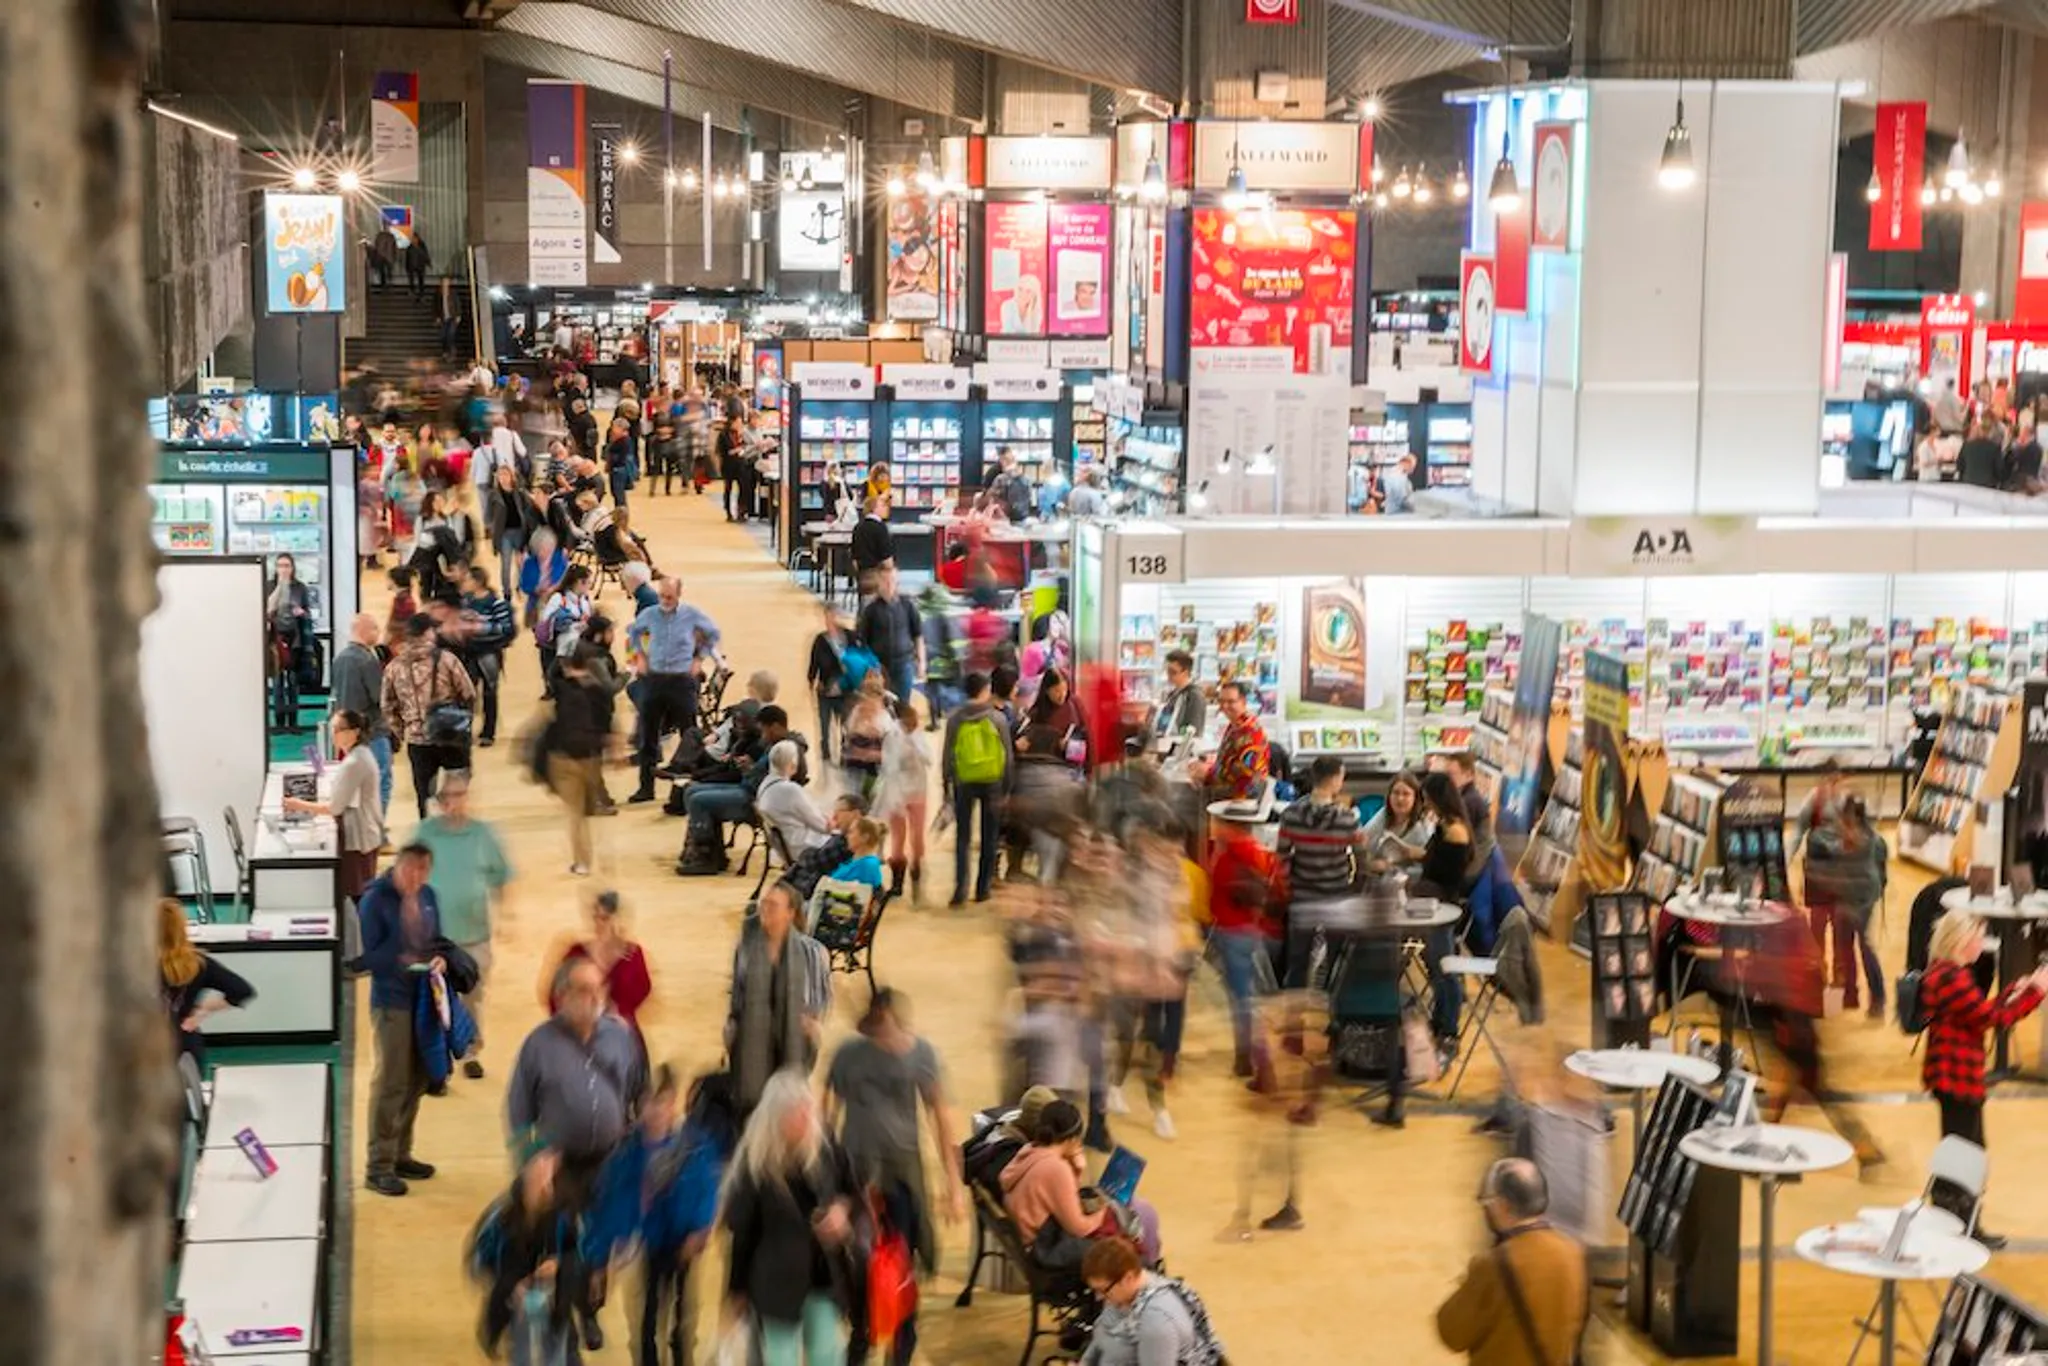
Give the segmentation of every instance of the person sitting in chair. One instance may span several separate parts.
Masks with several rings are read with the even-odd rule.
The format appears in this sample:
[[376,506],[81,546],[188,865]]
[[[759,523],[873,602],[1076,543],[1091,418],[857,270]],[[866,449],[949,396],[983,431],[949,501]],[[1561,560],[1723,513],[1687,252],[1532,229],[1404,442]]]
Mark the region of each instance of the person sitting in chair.
[[1117,1206],[1099,1194],[1082,1190],[1084,1120],[1076,1105],[1063,1100],[1045,1106],[1031,1140],[1003,1169],[999,1179],[1004,1195],[1004,1205],[1032,1259],[1049,1270],[1077,1272],[1091,1241],[1101,1238],[1133,1235],[1149,1264],[1158,1262],[1159,1250],[1156,1215],[1145,1203],[1134,1201],[1128,1213],[1135,1228],[1128,1230]]
[[790,731],[787,713],[777,705],[762,707],[757,718],[763,751],[737,784],[692,783],[685,793],[685,809],[689,822],[685,843],[675,868],[679,876],[707,876],[723,872],[729,863],[724,844],[724,824],[729,821],[746,821],[755,814],[755,796],[769,775],[769,753],[784,740],[793,740],[802,752],[806,743]]

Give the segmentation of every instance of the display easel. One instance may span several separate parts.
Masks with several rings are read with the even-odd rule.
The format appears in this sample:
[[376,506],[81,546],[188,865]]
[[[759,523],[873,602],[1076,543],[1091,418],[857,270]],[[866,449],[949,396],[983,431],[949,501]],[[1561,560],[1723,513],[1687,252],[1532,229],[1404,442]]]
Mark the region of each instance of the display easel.
[[1679,1077],[1668,1077],[1659,1091],[1622,1196],[1617,1216],[1629,1230],[1626,1307],[1630,1324],[1650,1334],[1660,1350],[1670,1356],[1732,1355],[1737,1348],[1742,1190],[1740,1177],[1733,1172],[1702,1167],[1680,1153],[1681,1140],[1713,1119],[1720,1104],[1712,1093]]
[[1652,1021],[1656,1011],[1656,974],[1651,932],[1652,899],[1637,891],[1592,894],[1588,899],[1587,914],[1592,953],[1591,1036],[1594,1048],[1648,1047]]
[[1939,873],[1958,873],[1972,862],[1979,817],[1983,804],[2001,799],[2011,785],[2017,769],[2022,741],[2018,697],[1988,688],[1964,687],[1953,690],[1933,748],[1899,823],[1899,854]]

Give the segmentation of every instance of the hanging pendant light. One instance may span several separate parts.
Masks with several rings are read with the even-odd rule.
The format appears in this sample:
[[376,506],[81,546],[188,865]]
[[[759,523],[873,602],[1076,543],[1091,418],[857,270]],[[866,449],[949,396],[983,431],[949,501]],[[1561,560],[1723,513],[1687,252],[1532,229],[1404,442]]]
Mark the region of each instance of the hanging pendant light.
[[1232,151],[1232,162],[1226,178],[1222,199],[1223,206],[1229,211],[1236,212],[1246,208],[1249,202],[1248,182],[1239,160],[1238,147],[1234,141]]
[[1959,190],[1973,178],[1965,137],[1959,129],[1958,135],[1949,152],[1943,179],[1944,185],[1951,190]]
[[1425,164],[1419,162],[1413,190],[1413,201],[1418,204],[1427,204],[1433,199],[1434,189],[1427,176]]
[[1688,188],[1697,180],[1689,132],[1685,120],[1681,81],[1676,105],[1674,122],[1668,129],[1660,159],[1658,181],[1663,188],[1674,191]]
[[1149,201],[1156,202],[1165,199],[1167,190],[1162,162],[1155,151],[1147,160],[1143,170],[1139,192],[1141,197]]
[[1450,191],[1455,201],[1463,202],[1470,198],[1471,188],[1464,164],[1460,161],[1455,176],[1451,183]]
[[1920,193],[1921,202],[1923,206],[1930,206],[1936,203],[1939,196],[1934,182],[1931,176],[1925,180]]
[[[1514,164],[1511,157],[1510,135],[1504,131],[1502,143],[1502,154],[1491,175],[1487,202],[1496,213],[1507,214],[1518,210],[1522,201],[1522,194]],[[1512,105],[1510,104],[1510,119],[1512,116]]]
[[1865,188],[1864,194],[1867,202],[1874,204],[1881,200],[1883,193],[1882,179],[1875,167]]
[[781,179],[781,186],[784,193],[793,193],[801,186],[793,167],[785,163]]
[[817,183],[813,167],[807,160],[803,168],[798,183],[801,190],[808,191],[814,189]]
[[1403,164],[1393,182],[1391,188],[1391,192],[1394,198],[1402,200],[1408,199],[1414,192],[1414,186],[1407,166]]
[[921,149],[916,166],[915,181],[919,188],[928,192],[934,190],[939,182],[931,152],[928,147]]
[[1994,166],[1987,174],[1982,184],[1982,190],[1985,197],[1993,199],[2001,198],[2003,191],[2002,173]]
[[906,182],[902,175],[899,173],[890,175],[886,182],[886,192],[890,198],[901,198],[907,193],[908,187]]

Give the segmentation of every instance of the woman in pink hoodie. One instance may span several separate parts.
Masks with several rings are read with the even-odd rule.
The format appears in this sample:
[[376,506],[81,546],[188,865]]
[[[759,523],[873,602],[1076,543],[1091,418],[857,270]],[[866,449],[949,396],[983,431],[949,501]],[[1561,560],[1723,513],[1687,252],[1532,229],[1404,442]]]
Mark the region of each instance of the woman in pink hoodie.
[[[1125,1235],[1126,1229],[1115,1204],[1092,1192],[1085,1200],[1082,1192],[1084,1123],[1080,1111],[1070,1102],[1056,1101],[1044,1107],[1031,1140],[1000,1172],[1005,1207],[1033,1258],[1053,1269],[1076,1271],[1091,1239]],[[1133,1201],[1129,1213],[1136,1226],[1135,1235],[1149,1265],[1159,1256],[1156,1213],[1145,1202]],[[1057,1221],[1059,1233],[1051,1233],[1050,1225]]]

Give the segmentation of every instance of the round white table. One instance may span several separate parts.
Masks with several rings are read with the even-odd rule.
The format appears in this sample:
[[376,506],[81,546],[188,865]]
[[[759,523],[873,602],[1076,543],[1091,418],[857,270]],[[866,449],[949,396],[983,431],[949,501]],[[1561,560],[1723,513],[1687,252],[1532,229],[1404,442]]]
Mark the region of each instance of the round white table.
[[[1678,919],[1714,926],[1721,930],[1732,975],[1732,989],[1720,993],[1718,1005],[1721,1037],[1717,1058],[1724,1072],[1732,1066],[1737,1011],[1754,1036],[1750,1020],[1746,969],[1747,957],[1745,935],[1777,925],[1797,914],[1794,908],[1782,902],[1749,900],[1732,893],[1685,892],[1666,900],[1663,909]],[[1672,986],[1674,1018],[1678,987]]]
[[1633,1142],[1640,1146],[1644,1123],[1644,1094],[1661,1088],[1666,1078],[1674,1075],[1701,1085],[1709,1085],[1721,1076],[1721,1069],[1714,1061],[1681,1053],[1637,1048],[1580,1049],[1564,1059],[1567,1070],[1609,1089],[1629,1092],[1634,1123]]
[[[1758,1346],[1756,1361],[1762,1366],[1776,1362],[1773,1353],[1775,1199],[1779,1182],[1847,1164],[1855,1154],[1850,1144],[1833,1133],[1777,1124],[1761,1124],[1737,1127],[1709,1126],[1682,1137],[1678,1150],[1683,1156],[1702,1165],[1759,1179]],[[1771,1152],[1741,1151],[1750,1145],[1759,1145]]]
[[1939,1211],[1926,1211],[1909,1228],[1896,1261],[1880,1255],[1893,1227],[1891,1221],[1873,1222],[1863,1219],[1811,1229],[1796,1240],[1796,1251],[1801,1258],[1836,1272],[1874,1279],[1879,1283],[1879,1366],[1895,1366],[1897,1287],[1901,1281],[1943,1281],[1982,1269],[1989,1261],[1989,1250],[1969,1238],[1921,1227],[1920,1218]]

